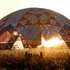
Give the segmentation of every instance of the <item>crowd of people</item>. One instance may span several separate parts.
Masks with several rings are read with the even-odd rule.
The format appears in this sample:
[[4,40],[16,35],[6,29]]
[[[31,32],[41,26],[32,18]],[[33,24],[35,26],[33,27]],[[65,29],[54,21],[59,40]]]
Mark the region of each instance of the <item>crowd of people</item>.
[[6,61],[3,65],[3,67],[4,67],[8,70],[70,70],[70,57],[69,55],[65,61],[61,60],[57,60],[53,61],[53,59],[46,58],[46,60],[43,56],[43,54],[41,51],[40,54],[34,54],[26,52],[23,56],[25,57],[21,60],[10,61]]

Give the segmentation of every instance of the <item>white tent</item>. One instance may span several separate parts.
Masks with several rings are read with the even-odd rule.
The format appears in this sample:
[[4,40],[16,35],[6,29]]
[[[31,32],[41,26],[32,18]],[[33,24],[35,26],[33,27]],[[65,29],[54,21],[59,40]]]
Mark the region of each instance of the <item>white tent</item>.
[[13,45],[12,49],[19,50],[20,48],[20,50],[24,49],[21,38],[20,34],[17,39]]

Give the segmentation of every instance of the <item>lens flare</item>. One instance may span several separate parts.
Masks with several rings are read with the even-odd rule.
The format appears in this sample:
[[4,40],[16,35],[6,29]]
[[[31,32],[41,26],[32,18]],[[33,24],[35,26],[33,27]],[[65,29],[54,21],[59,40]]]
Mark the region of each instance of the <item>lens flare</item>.
[[53,38],[49,40],[44,40],[46,39],[42,37],[42,39],[41,43],[43,46],[48,48],[52,47],[56,47],[64,42],[63,40],[62,40],[57,37],[53,37]]

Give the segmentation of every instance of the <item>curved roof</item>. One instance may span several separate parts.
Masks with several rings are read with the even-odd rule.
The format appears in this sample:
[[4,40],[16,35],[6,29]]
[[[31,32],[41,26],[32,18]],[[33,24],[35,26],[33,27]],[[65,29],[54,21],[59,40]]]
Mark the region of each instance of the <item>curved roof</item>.
[[[13,25],[15,27],[17,25],[18,22],[21,23],[22,25],[25,25],[25,24],[40,24],[40,23],[37,23],[37,22],[41,22],[41,20],[44,20],[45,23],[47,24],[46,21],[48,21],[48,20],[53,20],[61,24],[61,26],[67,25],[70,26],[69,20],[66,18],[64,16],[56,12],[47,9],[42,9],[42,8],[27,8],[27,9],[18,10],[19,10],[8,15],[0,20],[0,26],[4,25],[4,27],[10,24]],[[42,23],[41,24],[42,24]]]
[[[53,31],[54,30],[55,30],[61,34],[63,36],[67,36],[66,33],[70,33],[70,24],[68,19],[62,15],[58,13],[47,9],[39,8],[27,8],[25,9],[19,10],[8,15],[0,20],[0,34],[1,34],[5,31],[7,30],[13,32],[11,31],[17,30],[19,33],[24,34],[25,34],[24,37],[26,34],[26,39],[29,35],[30,36],[30,32],[31,30],[33,32],[33,36],[36,37],[36,33],[37,34],[41,31],[45,33],[45,29],[46,29],[46,33],[48,29]],[[31,37],[31,39],[33,39],[32,36]],[[28,39],[30,39],[30,37],[29,37]],[[53,27],[48,27],[51,26]],[[29,30],[29,34],[28,32]]]

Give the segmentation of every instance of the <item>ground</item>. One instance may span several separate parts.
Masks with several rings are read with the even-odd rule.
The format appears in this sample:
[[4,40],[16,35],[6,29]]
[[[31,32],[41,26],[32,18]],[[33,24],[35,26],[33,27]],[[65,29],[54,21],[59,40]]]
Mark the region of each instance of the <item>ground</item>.
[[32,70],[37,70],[37,69],[34,68],[38,68],[38,70],[39,70],[41,68],[46,68],[41,70],[53,70],[48,68],[52,67],[51,66],[55,68],[64,68],[68,65],[70,65],[70,61],[69,63],[70,59],[70,49],[60,49],[46,48],[34,48],[30,49],[26,48],[28,49],[18,50],[0,50],[0,68],[7,68],[7,70],[10,70],[11,70],[12,69],[8,69],[10,68],[8,67],[13,68],[12,70],[14,70],[16,69],[14,68],[18,68],[15,70],[19,70],[23,69],[21,70],[24,70],[24,68],[28,68],[26,69],[29,70],[30,67],[31,69]]

